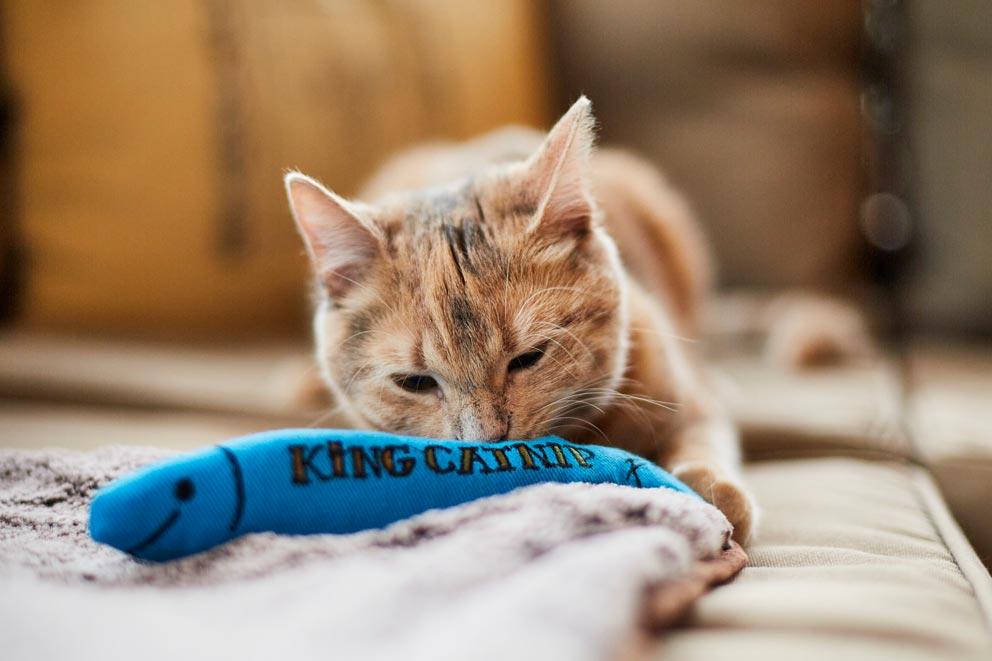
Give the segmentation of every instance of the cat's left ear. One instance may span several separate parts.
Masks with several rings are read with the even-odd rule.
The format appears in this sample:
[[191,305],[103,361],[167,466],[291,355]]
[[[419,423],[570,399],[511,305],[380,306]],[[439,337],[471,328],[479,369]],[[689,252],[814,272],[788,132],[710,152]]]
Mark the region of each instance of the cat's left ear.
[[536,212],[530,230],[552,234],[559,237],[569,235],[584,235],[591,228],[594,205],[588,181],[589,162],[595,138],[593,118],[590,101],[582,95],[559,120],[549,133],[541,147],[525,165],[528,183],[537,200]]

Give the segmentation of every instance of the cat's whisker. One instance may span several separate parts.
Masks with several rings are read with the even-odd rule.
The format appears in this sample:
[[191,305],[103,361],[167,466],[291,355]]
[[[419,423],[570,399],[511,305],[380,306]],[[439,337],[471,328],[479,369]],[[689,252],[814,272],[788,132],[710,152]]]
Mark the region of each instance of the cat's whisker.
[[522,325],[521,320],[521,316],[524,312],[529,310],[530,301],[535,297],[547,293],[557,291],[569,291],[576,292],[585,296],[588,292],[578,287],[568,286],[552,286],[537,290],[528,295],[526,299],[518,306],[518,310],[515,316],[515,322],[518,327]]
[[[563,345],[559,342],[553,338],[545,334],[539,334],[538,336],[540,340],[549,342],[557,346],[563,350],[569,357],[573,364],[577,362],[574,355]],[[570,373],[575,373],[570,369],[569,369]],[[557,364],[564,366],[560,362]]]
[[340,415],[343,410],[342,405],[337,405],[327,411],[325,411],[307,425],[308,428],[314,428],[319,426],[326,421],[336,416]]
[[551,286],[540,289],[533,292],[525,299],[521,306],[524,307],[536,296],[555,291],[567,291],[576,292],[586,296],[587,291],[579,287],[559,285],[560,286]]
[[[538,408],[537,411],[542,411],[555,405],[563,403],[574,402],[578,402],[592,406],[593,404],[584,399],[583,395],[580,393],[573,393],[568,396],[559,398],[550,403]],[[600,409],[599,409],[601,413],[606,413]]]
[[642,427],[647,428],[653,431],[655,427],[655,422],[661,422],[660,412],[656,410],[647,410],[640,406],[632,402],[622,400],[616,403],[617,407],[626,411],[639,420]]
[[656,436],[659,423],[663,423],[663,418],[661,418],[661,412],[656,409],[646,409],[637,402],[620,397],[611,400],[610,405],[616,409],[622,410],[627,412],[638,420],[638,424],[648,432],[654,440]]
[[571,401],[569,396],[562,396],[564,397],[557,398],[547,404],[544,405],[535,410],[535,413],[542,412],[547,409],[560,404],[563,402]]
[[360,331],[353,334],[341,341],[336,344],[335,349],[340,349],[349,342],[354,339],[361,336],[368,334],[380,333],[381,331],[377,329],[369,329]]
[[364,361],[358,368],[353,371],[351,376],[347,381],[342,388],[343,392],[347,393],[354,382],[358,377],[372,371],[369,369],[374,362],[376,362],[377,358],[373,356]]
[[[596,432],[603,439],[604,443],[609,444],[610,440],[602,429],[593,423],[583,418],[571,416],[564,416],[562,417],[557,417],[550,426],[552,428],[562,426],[566,428],[573,426],[580,426]],[[559,421],[564,421],[567,420],[572,420],[576,423],[561,425],[558,424]]]
[[[342,388],[343,392],[347,392],[350,387],[358,377],[368,372],[370,365],[378,360],[376,356],[371,356],[354,370],[351,376]],[[389,332],[379,329],[370,329],[372,330],[362,331],[353,335],[353,337],[365,332],[381,334],[397,343],[402,340],[397,333]],[[345,343],[339,343],[339,347]]]
[[[557,402],[556,403],[561,405],[554,409],[552,417],[561,412],[572,410],[579,410],[583,408],[591,408],[599,412],[600,414],[605,415],[605,411],[595,404],[586,400],[573,398]],[[543,412],[548,407],[543,407],[536,412]]]
[[618,398],[630,401],[636,401],[642,403],[659,407],[671,412],[677,412],[679,405],[677,402],[668,402],[651,398],[644,396],[625,393],[614,389],[600,388],[594,390],[597,392],[608,393],[613,395]]
[[547,321],[539,322],[539,325],[544,326],[549,326],[561,331],[569,335],[590,357],[593,356],[593,352],[589,349],[587,345],[571,331],[565,327],[553,322]]
[[385,300],[383,296],[368,286],[342,274],[336,270],[335,277],[342,279],[368,293],[380,302],[391,312],[395,315],[399,314],[395,307]]
[[605,415],[605,411],[596,405],[581,398],[569,397],[561,397],[533,412],[532,416],[536,418],[541,418],[543,413],[549,409],[552,409],[549,414],[544,416],[544,421],[540,426],[544,428],[553,428],[555,420],[560,420],[568,418],[575,420],[583,420],[588,424],[594,424],[587,420],[570,415],[585,408],[592,408]]
[[596,404],[606,406],[610,403],[610,397],[603,397],[601,393],[590,392],[587,390],[580,390],[575,393],[575,396],[580,398],[584,401],[588,402],[592,405],[594,399]]

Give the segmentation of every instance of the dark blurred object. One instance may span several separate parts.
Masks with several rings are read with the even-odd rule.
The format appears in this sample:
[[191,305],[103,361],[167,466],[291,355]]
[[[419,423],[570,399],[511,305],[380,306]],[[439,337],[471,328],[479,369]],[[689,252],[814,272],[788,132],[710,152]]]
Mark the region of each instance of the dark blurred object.
[[15,150],[14,145],[16,112],[13,97],[0,86],[0,323],[9,321],[16,313],[23,266],[19,237],[16,224],[17,216],[15,204],[16,197]]
[[860,228],[865,240],[866,263],[872,291],[872,308],[879,332],[901,353],[905,350],[909,323],[906,307],[907,280],[917,256],[917,236],[907,144],[905,85],[906,70],[905,51],[906,13],[904,4],[898,0],[867,0],[863,3],[864,28],[861,107],[865,132],[864,142],[866,193],[860,207]]
[[534,7],[525,0],[510,0],[491,6],[457,1],[370,3],[361,2],[190,0],[162,3],[101,0],[84,3],[1,0],[9,78],[20,105],[17,210],[27,253],[21,323],[29,328],[164,338],[258,336],[306,329],[306,261],[287,210],[281,178],[285,168],[301,168],[347,195],[393,149],[433,136],[466,137],[509,122],[545,123],[542,47]]
[[769,0],[730,3],[717,0],[682,2],[644,0],[610,4],[591,0],[557,0],[551,5],[560,91],[568,99],[583,91],[592,97],[605,142],[618,142],[651,156],[687,194],[698,211],[716,249],[724,284],[756,286],[804,286],[838,290],[865,277],[858,214],[864,191],[862,128],[859,110],[862,9],[858,1]]
[[910,294],[910,317],[920,329],[992,334],[992,141],[992,4],[986,0],[963,0],[959,2],[906,2],[908,13],[906,103],[914,195],[919,216],[920,244],[925,248]]
[[20,288],[20,276],[23,265],[21,260],[20,243],[16,223],[17,214],[15,206],[16,197],[15,135],[16,107],[14,98],[4,74],[3,62],[4,44],[4,27],[0,16],[0,323],[8,322],[16,313],[17,293]]

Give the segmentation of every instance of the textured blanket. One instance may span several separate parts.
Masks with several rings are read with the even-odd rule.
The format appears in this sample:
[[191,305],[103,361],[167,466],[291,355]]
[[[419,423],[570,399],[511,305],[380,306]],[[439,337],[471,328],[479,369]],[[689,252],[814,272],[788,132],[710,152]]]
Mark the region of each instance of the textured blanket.
[[381,530],[342,536],[283,537],[267,534],[253,535],[187,560],[159,565],[143,564],[90,540],[86,531],[87,507],[93,491],[118,475],[169,454],[151,449],[107,448],[90,453],[0,451],[0,633],[4,659],[165,659],[214,657],[252,659],[486,659],[531,658],[568,660],[630,658],[646,649],[647,634],[669,627],[709,586],[732,577],[747,560],[740,548],[728,543],[730,525],[717,510],[693,497],[665,489],[649,490],[607,485],[539,485],[455,508],[428,512]]

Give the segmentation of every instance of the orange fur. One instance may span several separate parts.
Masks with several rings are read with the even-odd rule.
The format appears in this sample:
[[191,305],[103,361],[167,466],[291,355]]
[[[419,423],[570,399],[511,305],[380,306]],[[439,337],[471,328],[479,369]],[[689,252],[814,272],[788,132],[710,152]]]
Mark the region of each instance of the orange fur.
[[366,204],[343,200],[300,173],[286,176],[290,202],[318,274],[318,308],[315,321],[319,360],[329,387],[356,425],[432,437],[481,440],[528,438],[555,432],[575,441],[615,444],[654,458],[719,506],[735,526],[735,539],[746,541],[754,524],[754,505],[738,479],[737,432],[710,393],[692,354],[689,338],[712,279],[705,243],[686,205],[652,167],[624,153],[593,151],[593,123],[589,102],[581,98],[545,137],[520,128],[462,145],[442,144],[419,148],[388,162],[365,190]]

